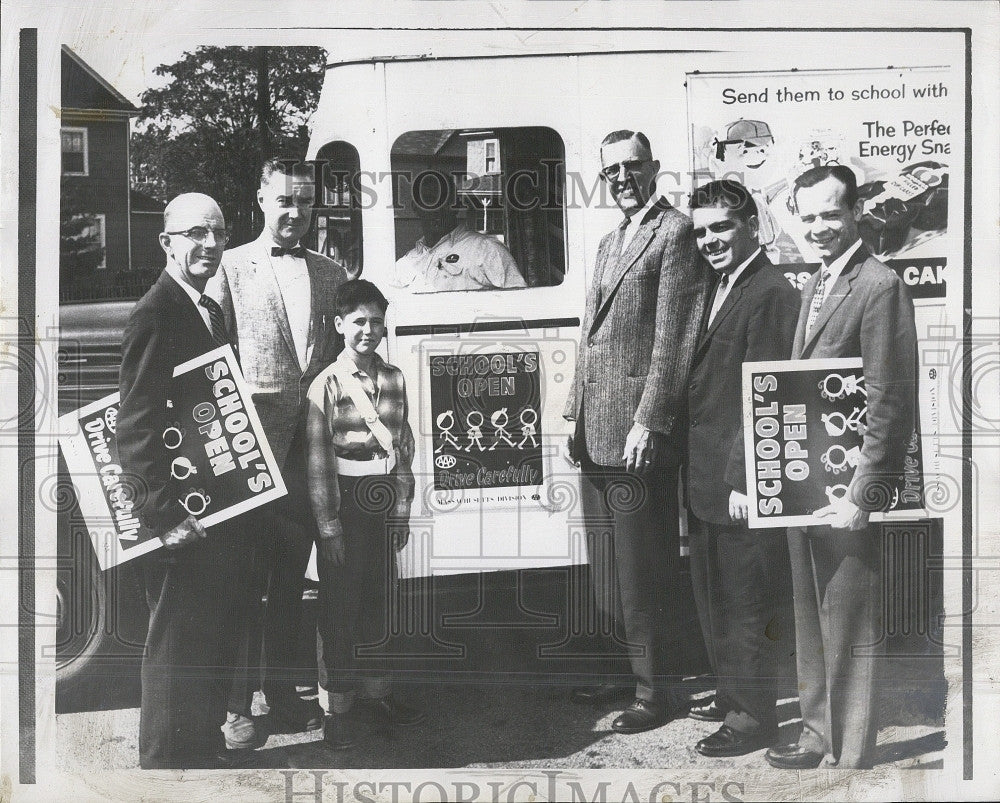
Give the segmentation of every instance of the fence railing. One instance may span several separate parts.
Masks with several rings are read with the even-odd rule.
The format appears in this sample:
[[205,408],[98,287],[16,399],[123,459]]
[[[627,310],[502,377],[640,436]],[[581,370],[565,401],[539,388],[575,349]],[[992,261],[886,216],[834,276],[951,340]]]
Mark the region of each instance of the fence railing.
[[93,275],[60,282],[59,298],[60,303],[71,302],[138,299],[150,288],[157,278],[158,271],[145,269],[107,275]]

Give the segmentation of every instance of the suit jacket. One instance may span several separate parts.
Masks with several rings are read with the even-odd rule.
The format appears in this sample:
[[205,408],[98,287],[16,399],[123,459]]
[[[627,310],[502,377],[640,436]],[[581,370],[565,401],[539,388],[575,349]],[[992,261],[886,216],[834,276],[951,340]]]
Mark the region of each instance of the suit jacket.
[[336,289],[348,276],[340,263],[313,251],[307,251],[305,258],[311,285],[311,315],[314,345],[309,364],[304,371],[300,367],[281,293],[268,258],[259,240],[225,252],[220,270],[206,291],[218,300],[237,342],[241,364],[266,436],[279,465],[284,465],[295,430],[304,424],[308,389],[316,375],[334,360],[342,345],[334,326]]
[[689,385],[688,478],[689,505],[699,519],[729,525],[728,500],[733,489],[746,493],[742,404],[742,362],[762,360],[787,360],[790,356],[799,308],[799,293],[761,251],[736,280],[711,324],[702,328],[695,354]]
[[[678,421],[683,418],[688,376],[702,314],[708,279],[697,251],[691,220],[661,198],[647,213],[634,236],[620,255],[621,228],[608,234],[600,242],[585,314],[574,379],[563,417],[573,421],[582,416],[587,455],[595,464],[620,467],[627,434],[635,422],[671,438],[669,457],[679,461],[687,436]],[[575,459],[582,459],[577,438]]]
[[904,457],[914,425],[917,353],[913,304],[904,284],[895,273],[861,246],[833,285],[807,339],[805,326],[813,293],[819,278],[819,271],[809,279],[802,291],[802,301],[792,354],[793,359],[861,357],[867,393],[867,430],[864,434],[859,461],[849,488],[851,498],[860,508],[870,511],[884,509],[891,500],[895,479],[902,471]]
[[139,520],[161,536],[184,520],[188,514],[179,501],[170,474],[171,457],[163,443],[162,434],[168,423],[167,395],[175,366],[215,348],[216,344],[204,321],[188,295],[167,272],[163,271],[157,281],[133,308],[124,332],[122,362],[120,374],[120,404],[116,429],[117,448],[123,471],[135,478],[146,491],[145,499],[140,493]]

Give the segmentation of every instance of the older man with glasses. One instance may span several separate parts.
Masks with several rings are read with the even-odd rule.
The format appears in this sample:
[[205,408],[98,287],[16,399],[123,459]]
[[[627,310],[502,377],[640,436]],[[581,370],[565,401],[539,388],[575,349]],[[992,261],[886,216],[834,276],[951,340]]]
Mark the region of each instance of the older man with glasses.
[[[576,422],[575,433],[568,442],[569,457],[583,469],[582,498],[592,582],[604,633],[613,635],[619,653],[627,651],[636,680],[633,702],[611,725],[619,733],[636,733],[658,727],[682,712],[681,697],[669,689],[669,678],[682,673],[683,648],[679,540],[678,473],[685,449],[687,430],[683,420],[688,376],[708,287],[708,274],[700,261],[690,220],[654,191],[660,163],[653,159],[648,139],[640,132],[621,130],[610,134],[601,142],[602,176],[625,217],[617,229],[601,239],[588,295],[574,382],[563,417]],[[600,685],[573,691],[575,702],[605,702],[626,690],[611,681],[610,663]]]
[[174,198],[164,210],[164,231],[158,237],[166,256],[166,266],[158,280],[134,308],[124,332],[120,385],[121,397],[116,436],[120,462],[133,487],[145,490],[134,500],[140,521],[162,539],[164,547],[138,559],[140,576],[151,615],[141,670],[140,766],[145,769],[226,767],[234,762],[234,752],[224,750],[220,727],[226,720],[226,693],[236,655],[237,641],[246,608],[253,553],[244,518],[218,523],[208,532],[180,503],[170,473],[171,461],[163,438],[169,415],[167,396],[175,367],[230,341],[220,308],[204,292],[207,281],[217,272],[228,234],[220,207],[207,195],[188,193]]

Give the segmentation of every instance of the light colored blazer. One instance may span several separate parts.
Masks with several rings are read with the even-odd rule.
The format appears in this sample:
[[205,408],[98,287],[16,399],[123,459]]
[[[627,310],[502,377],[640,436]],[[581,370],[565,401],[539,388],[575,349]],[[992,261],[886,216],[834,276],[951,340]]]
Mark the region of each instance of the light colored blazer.
[[913,304],[905,285],[893,271],[873,256],[862,246],[856,252],[834,284],[807,339],[805,326],[819,271],[810,278],[803,289],[799,316],[792,352],[792,359],[861,357],[867,393],[867,430],[864,435],[859,462],[849,488],[851,498],[860,508],[871,511],[885,508],[891,499],[896,476],[902,472],[903,461],[914,426],[917,351]]
[[311,285],[311,315],[314,343],[310,361],[304,372],[300,367],[280,290],[262,243],[258,240],[225,252],[220,269],[206,291],[220,303],[237,344],[241,367],[252,392],[253,400],[269,443],[279,465],[284,465],[296,428],[304,425],[308,389],[315,376],[334,360],[341,347],[334,325],[336,290],[348,275],[341,264],[319,253],[308,250],[305,257]]
[[621,227],[601,239],[588,296],[573,384],[563,416],[576,421],[582,413],[588,457],[597,465],[620,466],[627,434],[635,422],[669,437],[671,445],[667,459],[679,461],[687,438],[683,422],[688,378],[710,279],[700,260],[690,219],[661,198],[648,212],[622,254],[617,251],[623,233]]

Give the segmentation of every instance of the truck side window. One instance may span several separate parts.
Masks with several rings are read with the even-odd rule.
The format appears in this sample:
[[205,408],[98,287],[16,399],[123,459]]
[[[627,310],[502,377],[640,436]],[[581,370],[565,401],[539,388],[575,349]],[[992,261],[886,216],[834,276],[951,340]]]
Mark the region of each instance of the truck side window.
[[390,283],[415,293],[468,290],[517,289],[561,284],[565,273],[564,211],[564,145],[558,133],[547,127],[412,131],[398,136],[391,150],[395,197],[396,264]]
[[363,267],[363,242],[360,194],[356,177],[360,170],[360,161],[357,149],[349,143],[342,141],[336,141],[325,144],[318,152],[316,160],[322,172],[323,196],[318,195],[314,214],[315,220],[311,235],[314,239],[312,248],[344,264],[351,278],[355,278],[361,274]]

